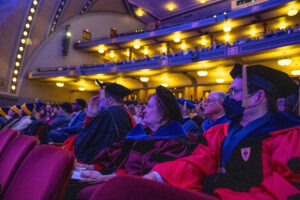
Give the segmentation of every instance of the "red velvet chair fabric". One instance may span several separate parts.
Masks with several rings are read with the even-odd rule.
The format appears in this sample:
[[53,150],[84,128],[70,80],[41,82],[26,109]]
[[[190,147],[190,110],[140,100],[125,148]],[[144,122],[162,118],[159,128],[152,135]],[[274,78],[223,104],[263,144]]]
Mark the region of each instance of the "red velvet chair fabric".
[[191,200],[218,200],[218,198],[202,193],[198,193],[179,188],[174,187],[168,184],[151,181],[140,177],[126,176],[125,175],[112,179],[105,183],[100,185],[98,189],[91,196],[90,200],[182,200],[186,199]]
[[0,132],[0,156],[1,156],[3,152],[9,143],[18,133],[18,131],[9,129],[7,129]]
[[4,193],[3,200],[56,200],[61,198],[67,183],[70,179],[71,173],[74,166],[74,157],[72,153],[61,148],[51,146],[47,145],[40,145],[31,151],[20,166],[8,187],[6,192]]
[[19,136],[18,136],[10,142],[0,158],[0,182],[1,184],[0,195],[4,193],[10,181],[16,172],[21,163],[26,156],[39,142],[37,138],[30,136],[21,135]]

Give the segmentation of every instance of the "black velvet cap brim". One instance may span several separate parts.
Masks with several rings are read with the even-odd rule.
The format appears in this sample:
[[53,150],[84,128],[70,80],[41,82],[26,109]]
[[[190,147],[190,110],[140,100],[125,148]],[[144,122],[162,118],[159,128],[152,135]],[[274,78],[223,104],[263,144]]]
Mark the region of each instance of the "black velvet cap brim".
[[[247,78],[249,83],[259,86],[268,91],[276,97],[279,98],[285,98],[291,94],[296,93],[298,89],[296,84],[286,73],[271,68],[263,65],[253,65],[247,67]],[[243,65],[239,64],[235,64],[235,65],[231,71],[230,74],[233,79],[242,74],[242,69]]]

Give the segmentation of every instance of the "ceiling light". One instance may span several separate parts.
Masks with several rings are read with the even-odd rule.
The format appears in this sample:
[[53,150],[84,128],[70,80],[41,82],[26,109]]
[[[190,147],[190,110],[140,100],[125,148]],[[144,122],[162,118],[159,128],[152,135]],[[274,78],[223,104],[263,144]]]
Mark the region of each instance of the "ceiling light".
[[28,20],[31,21],[32,20],[32,16],[28,16]]
[[22,58],[22,55],[21,54],[17,54],[17,58],[20,59]]
[[200,41],[201,45],[205,46],[207,41],[205,40],[207,39],[203,39]]
[[78,88],[80,91],[85,91],[85,88],[80,88],[82,87]]
[[130,57],[130,50],[127,50],[126,52],[126,56],[129,57]]
[[24,49],[21,45],[19,48],[20,51],[23,51]]
[[181,49],[184,50],[186,49],[186,44],[184,43],[181,44]]
[[100,53],[104,53],[105,49],[104,45],[100,45],[98,51]]
[[61,82],[57,82],[56,85],[58,87],[63,87],[64,85],[65,84]]
[[30,28],[30,24],[28,23],[26,23],[25,26],[26,28]]
[[203,76],[207,76],[208,72],[206,71],[201,71],[203,70],[197,72],[198,76],[203,77]]
[[149,77],[140,77],[140,81],[143,82],[148,82],[149,81]]
[[148,49],[144,49],[144,55],[148,55],[149,52]]
[[226,32],[230,32],[232,28],[231,27],[229,23],[226,23],[224,26],[223,31]]
[[256,30],[252,29],[254,30],[250,30],[250,34],[251,36],[255,36],[256,34]]
[[290,16],[294,16],[298,14],[298,9],[294,8],[290,8],[292,9],[288,10],[287,15]]
[[134,46],[132,46],[136,49],[139,49],[141,45],[140,43],[141,42],[137,40],[137,41],[134,42]]
[[109,56],[112,58],[116,57],[115,56],[114,52],[110,52]]
[[173,11],[176,7],[176,4],[175,4],[171,2],[170,4],[169,2],[166,6],[166,7],[169,11]]
[[31,13],[34,13],[35,11],[34,7],[33,9],[32,7],[30,10]]
[[23,33],[24,36],[27,36],[28,34],[27,30],[26,32],[25,30]]
[[24,44],[25,44],[26,40],[25,39],[21,39],[21,43]]
[[162,83],[161,86],[166,87],[168,87],[168,84],[166,83]]
[[139,7],[136,11],[136,15],[141,17],[142,16],[143,16],[145,12],[140,8]]
[[34,5],[37,5],[39,3],[37,2],[39,1],[35,0],[33,2]]
[[278,60],[278,64],[281,66],[287,66],[291,64],[292,62],[292,60],[287,58],[283,58],[283,59]]
[[230,40],[230,36],[229,35],[225,35],[224,39],[226,40],[224,41],[229,41]]
[[206,4],[206,0],[200,0],[200,3],[204,4],[205,2]]
[[174,40],[175,43],[178,43],[182,40],[178,37],[175,37]]
[[16,61],[18,62],[15,62],[15,66],[19,67],[20,66],[20,62]]
[[222,78],[219,78],[215,80],[217,81],[216,82],[218,83],[222,83],[226,80]]
[[300,76],[300,70],[295,70],[291,71],[291,74],[296,76]]
[[13,84],[11,87],[12,90],[15,90],[16,88],[15,84],[14,86]]
[[283,24],[280,24],[279,28],[281,29],[285,29],[286,28],[286,24],[285,23],[281,23]]
[[15,71],[14,69],[14,74],[17,75],[19,73],[17,69]]
[[165,46],[164,45],[161,49],[161,50],[164,54],[167,50],[167,47]]
[[67,31],[69,32],[66,32],[66,35],[69,39],[72,35],[71,32]]
[[17,82],[17,78],[15,76],[12,80],[13,82]]

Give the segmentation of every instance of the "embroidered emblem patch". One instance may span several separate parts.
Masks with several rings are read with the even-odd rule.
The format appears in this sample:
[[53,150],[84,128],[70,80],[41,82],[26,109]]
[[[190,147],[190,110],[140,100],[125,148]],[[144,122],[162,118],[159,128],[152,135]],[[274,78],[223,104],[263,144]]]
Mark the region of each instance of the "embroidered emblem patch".
[[249,160],[251,151],[251,147],[246,147],[248,148],[241,148],[241,155],[244,161],[247,162]]

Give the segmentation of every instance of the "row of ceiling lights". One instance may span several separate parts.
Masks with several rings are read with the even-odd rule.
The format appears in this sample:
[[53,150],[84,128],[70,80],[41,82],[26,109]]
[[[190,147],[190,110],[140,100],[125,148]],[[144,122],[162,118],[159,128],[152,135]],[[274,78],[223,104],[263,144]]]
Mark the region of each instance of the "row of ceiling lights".
[[35,14],[38,3],[38,0],[33,0],[27,16],[25,24],[23,28],[21,40],[18,46],[18,50],[14,61],[14,68],[12,77],[11,81],[12,79],[10,90],[11,93],[15,93],[17,88],[17,83],[20,70],[20,69],[22,62],[24,51],[26,44],[30,44],[32,42],[31,41],[28,37],[31,27],[33,18]]

